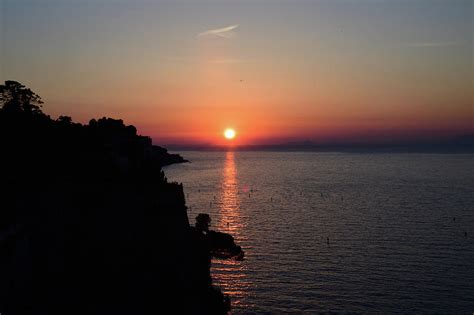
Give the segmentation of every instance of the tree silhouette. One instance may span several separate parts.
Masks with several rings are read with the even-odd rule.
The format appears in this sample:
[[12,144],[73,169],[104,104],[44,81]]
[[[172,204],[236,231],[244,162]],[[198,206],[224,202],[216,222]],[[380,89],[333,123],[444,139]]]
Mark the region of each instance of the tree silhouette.
[[63,125],[71,125],[72,123],[72,118],[68,116],[64,116],[62,115],[60,116],[59,116],[57,120],[58,122],[59,123]]
[[31,90],[20,83],[15,81],[7,80],[4,85],[0,85],[0,104],[4,111],[9,112],[22,112],[30,114],[42,114],[41,108],[43,103],[40,96],[35,93]]

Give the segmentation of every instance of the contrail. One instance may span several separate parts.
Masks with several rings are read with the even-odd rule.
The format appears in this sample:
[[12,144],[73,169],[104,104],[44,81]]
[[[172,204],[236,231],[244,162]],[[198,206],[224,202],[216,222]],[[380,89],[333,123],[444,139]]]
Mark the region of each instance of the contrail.
[[234,34],[233,30],[237,29],[240,26],[237,24],[217,29],[208,30],[201,33],[197,35],[198,39],[200,37],[214,37],[231,38]]

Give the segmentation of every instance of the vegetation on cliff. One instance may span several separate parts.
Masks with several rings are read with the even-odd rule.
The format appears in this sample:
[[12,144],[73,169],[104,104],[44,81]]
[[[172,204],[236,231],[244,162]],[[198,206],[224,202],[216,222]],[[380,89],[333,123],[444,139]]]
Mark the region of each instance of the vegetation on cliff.
[[120,120],[105,118],[90,121],[87,125],[74,123],[70,117],[62,116],[55,120],[43,113],[41,97],[16,81],[6,81],[0,88],[0,172],[0,192],[0,314],[127,314],[162,313],[167,309],[173,309],[173,313],[206,314],[225,314],[229,309],[229,304],[220,291],[212,286],[210,274],[210,251],[206,243],[197,238],[189,226],[182,185],[168,182],[161,169],[163,165],[185,161],[180,156],[169,154],[165,149],[152,145],[150,138],[138,135],[135,127],[126,125]]

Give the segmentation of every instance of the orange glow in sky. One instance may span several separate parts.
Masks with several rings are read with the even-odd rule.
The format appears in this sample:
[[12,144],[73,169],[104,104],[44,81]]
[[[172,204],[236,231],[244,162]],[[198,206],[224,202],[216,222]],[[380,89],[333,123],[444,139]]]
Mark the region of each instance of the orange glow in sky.
[[[472,69],[472,0],[442,1],[434,7],[431,0],[409,1],[277,1],[248,1],[233,5],[226,1],[187,1],[185,6],[179,2],[133,1],[88,1],[86,6],[67,0],[59,6],[51,0],[51,5],[33,5],[34,1],[19,0],[6,2],[4,19],[1,81],[18,80],[40,95],[45,102],[43,110],[54,118],[64,114],[76,121],[87,124],[91,118],[111,117],[136,126],[139,134],[151,136],[155,144],[191,144],[234,146],[305,141],[321,142],[337,140],[383,141],[387,139],[413,139],[417,137],[449,137],[473,133],[473,105],[474,95]],[[239,133],[233,137],[223,136],[222,132],[230,126]],[[42,42],[40,53],[36,48]]]

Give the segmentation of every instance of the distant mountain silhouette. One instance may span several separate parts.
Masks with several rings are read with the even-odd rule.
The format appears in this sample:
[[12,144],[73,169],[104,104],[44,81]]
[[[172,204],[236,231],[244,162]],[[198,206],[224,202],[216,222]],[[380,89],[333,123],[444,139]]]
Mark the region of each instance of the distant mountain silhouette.
[[109,118],[93,119],[86,125],[74,123],[70,117],[62,116],[55,120],[43,113],[41,97],[16,81],[6,81],[0,88],[0,192],[0,311],[1,315],[20,314],[182,314],[226,314],[230,308],[229,300],[212,284],[210,273],[211,250],[206,239],[198,236],[189,225],[182,185],[168,182],[161,168],[166,164],[185,162],[181,156],[168,153],[166,149],[152,145],[151,138],[138,135],[135,127],[125,125],[123,121]]
[[[321,143],[317,143],[309,140],[297,141],[280,144],[270,144],[248,145],[233,146],[231,150],[238,151],[299,151],[322,152],[374,153],[474,153],[474,135],[462,135],[451,139],[435,141],[431,140],[407,141],[394,141],[383,143],[364,143],[352,141],[337,141]],[[229,150],[229,146],[217,146],[206,144],[199,145],[191,144],[168,144],[167,147],[177,151],[196,150],[225,151]]]

